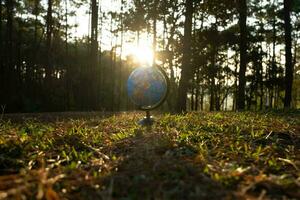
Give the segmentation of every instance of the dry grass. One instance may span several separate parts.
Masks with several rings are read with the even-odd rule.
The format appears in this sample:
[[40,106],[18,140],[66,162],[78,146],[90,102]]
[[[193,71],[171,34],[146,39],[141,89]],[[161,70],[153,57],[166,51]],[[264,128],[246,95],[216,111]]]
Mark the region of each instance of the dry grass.
[[69,113],[67,118],[62,117],[49,121],[33,119],[17,120],[19,122],[10,122],[4,119],[0,124],[0,199],[158,199],[300,199],[300,114],[282,114],[228,113],[190,113],[186,115],[161,115],[156,117],[157,124],[150,128],[139,127],[136,122],[143,116],[137,113],[128,113],[98,117],[94,115],[72,117]]

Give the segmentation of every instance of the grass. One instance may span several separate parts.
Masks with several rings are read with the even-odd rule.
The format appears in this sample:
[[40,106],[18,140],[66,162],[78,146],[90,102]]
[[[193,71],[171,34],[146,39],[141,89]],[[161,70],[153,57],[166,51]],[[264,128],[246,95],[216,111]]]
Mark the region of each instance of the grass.
[[34,119],[27,119],[20,122],[12,122],[3,119],[0,125],[0,199],[128,199],[300,199],[300,115],[296,113],[287,114],[277,113],[224,113],[220,112],[210,113],[202,112],[183,115],[171,115],[167,114],[156,116],[156,123],[150,128],[144,128],[137,125],[137,121],[142,118],[142,114],[136,113],[127,113],[109,116],[105,118],[93,116],[81,119],[70,118],[51,121],[46,121]]

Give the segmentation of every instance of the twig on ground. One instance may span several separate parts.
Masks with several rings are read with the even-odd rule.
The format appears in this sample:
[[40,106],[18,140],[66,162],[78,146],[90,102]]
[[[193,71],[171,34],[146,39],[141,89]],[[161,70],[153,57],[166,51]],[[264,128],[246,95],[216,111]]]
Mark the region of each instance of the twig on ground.
[[83,142],[81,142],[82,144],[83,145],[88,149],[92,151],[102,158],[106,160],[110,160],[109,156],[108,156],[105,154],[101,152],[100,151],[100,150],[88,145]]
[[281,161],[282,161],[291,165],[298,171],[299,169],[296,165],[295,163],[288,159],[280,158],[277,159]]

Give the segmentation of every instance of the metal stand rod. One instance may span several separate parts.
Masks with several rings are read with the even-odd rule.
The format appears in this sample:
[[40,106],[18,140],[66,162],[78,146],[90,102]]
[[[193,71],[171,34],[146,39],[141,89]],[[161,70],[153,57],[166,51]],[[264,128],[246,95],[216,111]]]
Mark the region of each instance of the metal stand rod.
[[153,118],[150,114],[150,111],[146,111],[146,117],[145,117],[141,120],[139,122],[140,125],[145,126],[150,126],[154,123],[154,119]]
[[146,111],[146,116],[147,120],[151,121],[150,120],[150,111]]

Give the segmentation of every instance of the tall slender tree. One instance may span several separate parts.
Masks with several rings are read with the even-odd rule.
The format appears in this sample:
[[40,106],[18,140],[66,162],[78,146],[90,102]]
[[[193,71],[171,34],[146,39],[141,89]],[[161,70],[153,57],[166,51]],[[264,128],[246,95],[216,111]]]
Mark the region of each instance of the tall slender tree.
[[[2,45],[3,40],[2,35],[2,21],[3,17],[1,16],[3,16],[2,9],[3,11],[2,6],[2,0],[0,0],[0,62],[1,64],[2,63],[2,47],[3,43]],[[2,65],[0,64],[0,66]]]
[[178,94],[176,110],[178,112],[182,112],[186,111],[186,107],[187,93],[189,85],[189,81],[192,77],[193,75],[193,71],[191,63],[191,47],[192,29],[193,7],[193,0],[186,0],[185,3],[185,17],[184,28],[183,49],[183,53],[181,71],[181,77],[179,83]]
[[285,90],[284,107],[285,109],[289,109],[291,107],[292,93],[293,73],[292,56],[291,47],[292,43],[291,32],[291,20],[290,15],[292,3],[293,0],[284,0],[284,19],[285,47]]
[[52,56],[52,43],[53,25],[53,15],[52,17],[53,11],[53,0],[48,0],[47,7],[46,26],[46,50],[47,54],[46,63],[46,71],[45,69],[46,75],[46,85],[47,83],[48,87],[51,87],[51,82],[53,70],[53,66],[52,61],[53,63]]
[[92,18],[91,19],[91,54],[92,64],[96,65],[97,64],[98,56],[98,4],[97,0],[91,0]]
[[14,11],[15,1],[13,0],[7,0],[5,1],[6,15],[6,30],[5,47],[4,70],[6,74],[4,82],[7,84],[6,93],[5,97],[6,99],[6,103],[9,104],[13,99],[15,94],[15,90],[13,90],[14,86],[14,80],[13,82],[14,74],[14,66],[13,61],[14,57],[13,48],[14,41],[13,40],[13,29]]
[[[3,80],[2,76],[4,71],[3,70],[3,66],[2,53],[3,43],[4,39],[3,41],[2,30],[2,21],[3,17],[1,16],[3,16],[2,11],[2,0],[0,0],[0,77],[1,81],[0,83],[2,86],[2,80]],[[0,89],[2,89],[1,87]]]
[[98,96],[97,95],[97,85],[99,84],[98,79],[97,73],[98,63],[98,10],[98,0],[91,0],[91,49],[90,55],[91,61],[91,66],[90,64],[88,76],[90,76],[90,87],[89,96],[90,100],[89,102],[90,106],[88,106],[92,109],[96,109],[97,105]]
[[[5,88],[4,87],[4,70],[3,53],[3,40],[4,42],[2,31],[3,33],[2,25],[3,17],[2,0],[0,0],[0,96],[4,96],[2,95]],[[4,101],[4,99],[0,99],[0,105],[2,105]]]
[[240,36],[239,50],[240,52],[240,63],[239,76],[239,80],[237,98],[237,110],[244,110],[245,106],[245,91],[246,79],[245,75],[247,62],[247,26],[246,22],[247,18],[247,1],[245,0],[239,0],[238,3],[239,20]]

